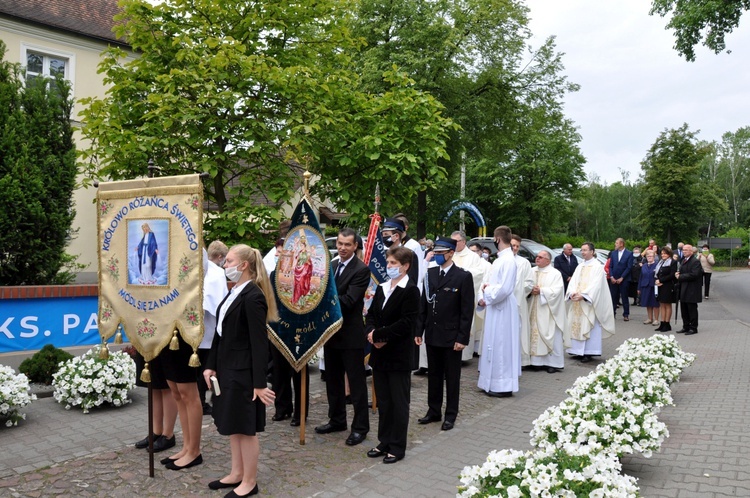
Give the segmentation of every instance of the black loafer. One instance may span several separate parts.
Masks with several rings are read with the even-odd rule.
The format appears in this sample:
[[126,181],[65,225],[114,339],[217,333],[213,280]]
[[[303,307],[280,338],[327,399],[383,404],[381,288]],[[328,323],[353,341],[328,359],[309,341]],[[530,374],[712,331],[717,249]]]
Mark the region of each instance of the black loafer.
[[676,331],[676,333],[685,333],[689,331],[685,329],[681,329],[681,330]]
[[290,422],[290,426],[291,426],[295,427],[300,426],[300,420],[295,418],[292,418]]
[[162,434],[159,438],[154,441],[153,449],[154,453],[160,452],[174,447],[176,443],[174,434],[171,438],[168,438],[163,435]]
[[183,466],[178,466],[175,462],[171,462],[165,465],[165,467],[171,470],[181,470],[193,467],[199,465],[203,463],[202,455],[198,455],[194,460]]
[[382,457],[386,455],[386,452],[382,451],[377,448],[372,448],[367,452],[367,456],[370,458],[375,458]]
[[512,392],[499,392],[489,391],[488,390],[487,395],[491,397],[501,398],[512,397]]
[[556,373],[560,371],[560,369],[553,367],[547,367],[546,371],[548,372],[546,373],[552,374]]
[[[141,440],[138,441],[134,444],[135,448],[140,449],[144,449],[148,447],[149,439],[147,435],[146,437]],[[154,434],[153,437],[154,443],[162,436]]]
[[587,363],[591,361],[592,361],[592,357],[587,355],[583,355],[585,356],[580,357],[579,361],[582,363]]
[[336,425],[332,425],[330,422],[321,426],[315,427],[315,432],[319,434],[326,434],[336,432],[342,432],[347,430],[347,426],[345,425],[340,426]]
[[225,483],[220,481],[222,480],[214,480],[216,481],[211,481],[208,485],[209,489],[215,490],[227,488],[233,488],[238,486],[242,483],[241,482],[231,483]]
[[363,442],[366,438],[366,433],[364,433],[352,432],[349,437],[345,441],[348,446],[355,446]]
[[423,425],[435,422],[439,422],[441,419],[441,417],[437,416],[430,415],[428,414],[418,420],[418,423]]
[[383,462],[385,464],[391,464],[403,459],[403,456],[386,455],[388,456],[384,457]]
[[291,413],[277,413],[272,416],[272,420],[275,421],[281,421],[287,419],[291,417]]
[[160,464],[165,465],[166,465],[177,460],[177,458],[166,457],[166,458],[160,460]]
[[237,494],[234,490],[230,491],[229,493],[225,495],[225,498],[242,498],[251,496],[255,495],[259,493],[259,489],[257,483],[254,488],[249,492],[247,494],[241,495]]
[[454,423],[450,421],[444,421],[441,427],[442,432],[443,431],[447,431],[453,429],[454,425]]
[[690,330],[685,332],[685,335],[693,335],[698,333],[698,331],[693,329]]

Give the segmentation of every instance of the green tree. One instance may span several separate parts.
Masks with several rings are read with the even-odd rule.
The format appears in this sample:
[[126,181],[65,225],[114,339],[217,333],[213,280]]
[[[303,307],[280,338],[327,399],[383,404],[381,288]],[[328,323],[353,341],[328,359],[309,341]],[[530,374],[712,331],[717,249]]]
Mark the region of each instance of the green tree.
[[4,61],[6,46],[0,39],[0,285],[22,285],[65,283],[70,276],[60,271],[71,259],[65,250],[75,212],[73,208],[72,194],[76,179],[75,149],[70,122],[72,102],[69,98],[69,84],[62,79],[50,80],[40,79],[26,86],[22,83],[23,74],[21,66]]
[[747,214],[748,200],[750,196],[750,127],[743,127],[734,132],[726,132],[722,137],[722,141],[718,148],[718,176],[717,180],[721,186],[731,213],[731,221],[735,226],[745,221],[744,218]]
[[[553,38],[534,51],[529,49],[528,8],[519,0],[438,0],[426,2],[419,0],[359,0],[351,24],[353,34],[366,42],[353,58],[367,88],[378,92],[381,85],[379,74],[394,63],[416,82],[417,88],[430,93],[445,105],[445,115],[461,126],[450,134],[448,149],[450,160],[440,162],[448,170],[448,179],[436,189],[427,188],[421,191],[417,205],[402,206],[403,212],[418,213],[418,235],[424,234],[428,224],[436,227],[451,202],[459,197],[460,167],[467,167],[467,200],[482,204],[479,196],[490,201],[480,207],[484,211],[497,213],[497,186],[487,181],[488,171],[499,180],[503,175],[495,171],[513,162],[521,142],[534,142],[531,136],[544,125],[539,121],[544,117],[550,118],[547,128],[560,130],[557,140],[563,137],[574,139],[578,134],[567,132],[558,115],[563,95],[578,88],[564,78],[561,54],[556,52]],[[517,195],[515,212],[543,208],[544,201]],[[575,141],[562,148],[574,155],[559,158],[558,162],[576,163]],[[575,184],[582,174],[580,169],[574,169],[564,184]],[[489,222],[499,222],[493,214]],[[524,230],[528,230],[528,223],[522,221]],[[541,155],[550,155],[551,147]]]
[[662,17],[666,17],[671,14],[671,18],[666,27],[674,30],[676,39],[674,48],[689,61],[695,61],[695,46],[700,43],[717,53],[726,49],[725,37],[739,26],[740,19],[746,10],[750,9],[750,0],[718,0],[714,1],[696,0],[653,0],[650,15],[657,14]]
[[110,88],[106,98],[85,100],[83,135],[91,141],[91,147],[80,155],[90,179],[105,177],[120,179],[146,174],[148,160],[152,158],[164,174],[209,173],[204,192],[214,211],[205,225],[211,236],[233,241],[245,238],[258,242],[260,230],[282,216],[278,208],[292,197],[306,165],[314,176],[314,192],[333,201],[341,209],[363,219],[370,210],[376,182],[396,184],[387,201],[396,205],[409,201],[416,192],[444,179],[445,173],[437,161],[447,157],[445,140],[453,124],[442,115],[439,101],[415,88],[411,80],[395,70],[380,75],[383,89],[376,94],[360,90],[359,76],[351,67],[349,55],[357,44],[343,24],[350,14],[344,1],[259,2],[228,0],[169,0],[154,6],[142,0],[124,0],[118,35],[125,37],[138,55],[130,58],[120,49],[108,49],[100,67]]
[[644,172],[644,207],[640,218],[648,233],[655,234],[663,241],[675,243],[680,240],[696,240],[698,233],[698,228],[712,217],[726,210],[727,206],[716,185],[706,181],[702,181],[699,174],[701,161],[710,152],[707,148],[700,145],[696,137],[697,132],[690,131],[688,125],[684,125],[677,129],[668,129],[660,133],[641,164]]

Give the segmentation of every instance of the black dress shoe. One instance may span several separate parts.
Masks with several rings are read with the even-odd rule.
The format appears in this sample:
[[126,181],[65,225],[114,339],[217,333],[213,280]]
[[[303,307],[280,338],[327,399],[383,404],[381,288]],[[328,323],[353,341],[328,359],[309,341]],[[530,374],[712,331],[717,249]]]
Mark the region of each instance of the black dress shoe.
[[176,443],[174,434],[171,438],[168,438],[163,435],[162,434],[159,438],[154,441],[153,449],[154,453],[160,452],[174,447]]
[[364,441],[366,437],[366,433],[364,433],[352,432],[349,437],[345,441],[347,445],[352,446],[358,445]]
[[440,416],[435,416],[427,414],[423,417],[419,419],[418,418],[418,423],[423,425],[428,424],[434,422],[438,422],[442,419],[441,418]]
[[684,329],[682,329],[677,331],[675,332],[677,333],[686,333],[690,330],[682,328]]
[[501,398],[512,397],[512,392],[499,392],[489,391],[488,390],[487,395],[491,397]]
[[453,429],[454,425],[454,423],[446,420],[447,421],[444,421],[441,427],[442,432],[443,431],[447,431]]
[[592,357],[587,355],[586,355],[579,357],[579,361],[582,363],[587,363],[592,361]]
[[552,374],[556,373],[560,371],[560,369],[553,367],[547,367],[546,371],[548,372],[546,373]]
[[233,488],[238,486],[242,483],[241,482],[231,483],[225,483],[220,481],[222,480],[214,480],[216,481],[211,481],[208,485],[209,489],[215,490],[227,488]]
[[315,432],[319,434],[326,434],[336,432],[340,432],[348,430],[346,425],[339,426],[333,425],[330,423],[325,424],[317,427],[315,427]]
[[388,455],[384,457],[383,462],[383,463],[387,464],[391,464],[403,459],[403,456],[400,456]]
[[415,375],[420,376],[426,376],[428,373],[428,369],[423,367],[421,367],[412,373]]
[[171,470],[180,470],[190,468],[199,465],[203,463],[202,455],[199,454],[194,460],[183,466],[178,466],[175,462],[171,462],[165,465],[165,467]]
[[273,422],[274,421],[281,421],[289,418],[293,415],[290,413],[275,413],[272,417]]
[[292,418],[290,422],[290,426],[297,427],[301,425],[300,423],[300,419],[294,418]]
[[[149,439],[148,435],[146,437],[141,440],[138,441],[134,444],[135,448],[139,449],[143,449],[148,447]],[[162,436],[160,435],[153,434],[153,440],[155,444],[157,440],[157,439]]]
[[694,329],[692,329],[685,332],[686,337],[688,335],[693,335],[698,333],[698,331]]
[[231,491],[225,495],[225,498],[242,498],[251,496],[255,495],[259,493],[259,489],[257,483],[254,488],[249,492],[246,494],[241,495],[237,494],[234,490]]
[[367,452],[367,456],[370,458],[375,458],[382,457],[386,455],[386,452],[382,451],[377,448],[372,448]]

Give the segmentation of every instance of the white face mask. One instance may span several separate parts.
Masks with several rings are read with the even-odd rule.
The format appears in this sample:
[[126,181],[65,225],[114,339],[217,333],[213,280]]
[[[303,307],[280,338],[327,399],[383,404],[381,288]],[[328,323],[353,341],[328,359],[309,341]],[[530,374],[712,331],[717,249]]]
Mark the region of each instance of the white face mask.
[[228,268],[225,268],[225,274],[228,279],[233,282],[238,282],[242,274],[243,273],[238,270],[238,264],[237,266]]
[[633,256],[636,257],[640,256],[640,252],[635,252],[634,251]]

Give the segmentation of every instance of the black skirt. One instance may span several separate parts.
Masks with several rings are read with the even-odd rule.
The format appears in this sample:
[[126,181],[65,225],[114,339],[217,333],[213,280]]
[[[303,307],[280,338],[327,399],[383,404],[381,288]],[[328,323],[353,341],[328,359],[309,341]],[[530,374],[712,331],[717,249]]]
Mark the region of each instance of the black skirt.
[[[159,356],[158,356],[149,362],[149,370],[151,378],[151,385],[152,389],[169,389],[164,371],[162,363]],[[135,360],[136,368],[136,385],[142,387],[148,387],[149,384],[142,381],[139,379],[144,368],[145,362],[143,356],[136,352]]]
[[160,354],[159,357],[163,364],[164,372],[167,380],[177,383],[190,383],[197,382],[197,377],[200,369],[189,366],[190,357],[193,353],[193,348],[185,342],[178,333],[179,350],[174,351],[169,349],[169,345],[164,348]]
[[266,419],[266,407],[259,399],[253,400],[254,390],[251,383],[252,374],[250,368],[238,370],[219,368],[217,375],[221,394],[212,398],[213,409],[212,413],[218,432],[223,435],[242,434],[251,436],[264,431]]
[[658,289],[657,301],[660,303],[676,303],[676,291],[677,287],[671,282],[662,284]]

